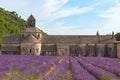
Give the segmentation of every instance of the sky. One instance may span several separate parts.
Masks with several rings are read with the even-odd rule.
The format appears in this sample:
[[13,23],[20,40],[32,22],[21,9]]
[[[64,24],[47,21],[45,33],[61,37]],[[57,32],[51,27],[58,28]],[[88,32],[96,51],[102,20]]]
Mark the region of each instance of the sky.
[[97,31],[102,35],[110,34],[113,32],[115,33],[120,32],[120,0],[0,0],[0,7],[5,8],[5,10],[13,11],[17,12],[19,16],[20,16],[24,19],[27,20],[28,17],[32,14],[36,19],[36,26],[45,32],[50,35],[96,35]]

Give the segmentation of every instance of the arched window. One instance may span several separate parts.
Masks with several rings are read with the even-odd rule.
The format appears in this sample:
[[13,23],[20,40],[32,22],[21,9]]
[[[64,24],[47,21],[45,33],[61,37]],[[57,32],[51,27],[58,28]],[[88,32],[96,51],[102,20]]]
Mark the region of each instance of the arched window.
[[30,21],[30,26],[33,27],[34,27],[34,21]]
[[38,35],[38,39],[40,37],[39,33]]

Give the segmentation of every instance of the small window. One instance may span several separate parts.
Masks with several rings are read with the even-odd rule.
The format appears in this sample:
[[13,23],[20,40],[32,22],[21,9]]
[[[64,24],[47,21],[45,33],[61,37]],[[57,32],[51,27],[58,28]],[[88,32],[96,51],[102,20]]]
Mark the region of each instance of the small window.
[[22,34],[22,38],[24,38],[24,34]]
[[40,38],[40,34],[38,34],[38,38]]
[[30,54],[32,52],[31,48],[30,50]]

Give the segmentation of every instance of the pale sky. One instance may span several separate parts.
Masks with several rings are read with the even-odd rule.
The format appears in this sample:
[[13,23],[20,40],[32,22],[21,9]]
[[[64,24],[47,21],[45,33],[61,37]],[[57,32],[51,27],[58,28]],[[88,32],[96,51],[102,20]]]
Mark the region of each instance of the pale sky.
[[98,30],[100,34],[111,34],[113,30],[115,33],[120,32],[120,0],[0,0],[0,7],[4,8],[7,10],[12,11],[16,11],[20,17],[21,16],[23,19],[27,20],[27,19],[32,13],[35,18],[36,18],[37,26],[38,27],[45,32],[52,35],[96,35],[96,33]]

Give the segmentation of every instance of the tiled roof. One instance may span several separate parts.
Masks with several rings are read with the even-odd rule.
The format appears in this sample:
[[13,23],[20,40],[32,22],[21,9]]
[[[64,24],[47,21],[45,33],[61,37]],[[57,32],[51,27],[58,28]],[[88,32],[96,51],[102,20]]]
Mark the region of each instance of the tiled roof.
[[99,39],[98,36],[94,35],[47,35],[49,36],[45,36],[42,38],[42,42],[43,44],[47,43],[45,44],[49,43],[47,44],[54,43],[71,43],[69,44],[76,43],[76,44],[79,43],[99,43],[97,42],[104,43],[114,43],[116,41],[113,37],[112,35],[103,35],[99,36]]
[[25,38],[26,39],[20,42],[41,42],[31,34],[29,35]]
[[41,32],[41,30],[39,28],[35,27],[30,27],[32,28],[27,28],[22,31],[22,33],[26,33],[35,32]]
[[7,34],[9,35],[4,35],[3,38],[2,43],[19,43],[20,41],[20,35],[18,34]]

